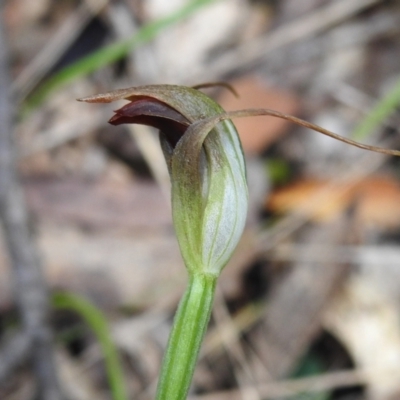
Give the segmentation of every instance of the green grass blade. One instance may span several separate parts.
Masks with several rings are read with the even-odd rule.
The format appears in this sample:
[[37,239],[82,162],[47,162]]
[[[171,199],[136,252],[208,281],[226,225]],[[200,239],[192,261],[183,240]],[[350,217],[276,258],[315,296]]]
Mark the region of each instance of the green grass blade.
[[379,101],[376,105],[354,130],[351,136],[353,138],[356,140],[360,140],[365,138],[380,124],[392,113],[393,113],[400,103],[400,78],[395,84],[393,88],[384,98]]
[[117,350],[112,340],[106,318],[100,310],[82,297],[74,294],[63,292],[58,292],[52,296],[52,302],[53,306],[59,309],[64,309],[73,311],[80,315],[84,321],[88,324],[95,334],[100,344],[105,364],[111,391],[114,400],[128,400],[124,383],[123,373]]
[[27,104],[27,108],[31,109],[40,105],[51,92],[74,80],[87,75],[103,67],[119,60],[125,56],[131,51],[140,45],[151,40],[155,37],[164,29],[172,25],[189,16],[201,7],[216,1],[217,0],[193,0],[188,3],[177,11],[166,17],[150,23],[144,26],[136,33],[132,37],[104,47],[94,52],[72,64],[66,67],[46,81],[30,98]]

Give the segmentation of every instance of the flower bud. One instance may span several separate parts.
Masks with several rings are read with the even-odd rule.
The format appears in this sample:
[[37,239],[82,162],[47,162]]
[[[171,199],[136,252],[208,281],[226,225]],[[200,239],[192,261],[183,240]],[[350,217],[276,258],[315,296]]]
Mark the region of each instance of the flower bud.
[[173,220],[182,255],[188,270],[192,273],[201,273],[218,275],[231,256],[240,238],[245,224],[248,202],[248,197],[244,157],[240,141],[236,129],[230,120],[219,120],[214,118],[224,113],[223,109],[215,102],[200,91],[189,87],[170,85],[153,85],[119,90],[82,99],[88,102],[109,102],[120,99],[130,100],[128,104],[117,110],[109,122],[114,125],[133,123],[148,125],[159,129],[161,145],[167,162],[172,184],[172,200]]

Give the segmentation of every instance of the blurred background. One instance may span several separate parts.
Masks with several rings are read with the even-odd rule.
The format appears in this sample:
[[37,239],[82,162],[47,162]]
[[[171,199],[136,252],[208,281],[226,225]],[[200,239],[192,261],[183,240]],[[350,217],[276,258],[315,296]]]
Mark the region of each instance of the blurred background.
[[[79,295],[104,313],[122,365],[128,399],[153,399],[160,364],[175,310],[186,283],[186,272],[181,260],[170,217],[169,180],[156,132],[145,126],[110,126],[106,122],[123,102],[110,105],[77,103],[76,98],[142,84],[169,83],[192,86],[203,82],[226,81],[239,93],[238,99],[223,88],[203,89],[227,110],[260,107],[275,109],[307,120],[346,137],[388,148],[400,148],[398,132],[400,93],[400,2],[395,0],[54,0],[4,0],[2,25],[7,41],[13,128],[17,165],[29,212],[29,223],[50,295],[62,291]],[[190,398],[200,400],[310,399],[315,400],[389,400],[400,399],[400,160],[357,149],[271,116],[236,120],[247,160],[250,197],[248,223],[239,247],[220,279],[213,315],[194,377]],[[76,310],[62,309],[52,300],[48,325],[54,336],[55,373],[66,399],[77,400],[117,400],[110,390],[102,348],[86,318]],[[4,348],[21,326],[15,267],[6,247],[8,231],[2,230],[0,240],[0,341]],[[17,364],[0,357],[0,398],[6,400],[29,400],[37,398],[37,374],[26,353]]]

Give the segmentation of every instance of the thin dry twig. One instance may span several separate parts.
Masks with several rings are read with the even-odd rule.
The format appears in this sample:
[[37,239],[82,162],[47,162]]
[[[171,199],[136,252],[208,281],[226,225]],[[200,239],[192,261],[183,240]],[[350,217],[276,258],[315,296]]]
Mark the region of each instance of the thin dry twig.
[[400,250],[397,245],[362,245],[358,246],[348,245],[338,245],[326,244],[322,245],[314,244],[302,244],[300,245],[283,243],[277,246],[266,255],[266,259],[283,262],[289,262],[300,261],[310,263],[318,263],[328,261],[338,263],[350,263],[354,265],[364,265],[378,266],[381,268],[397,265],[400,258]]
[[93,16],[99,12],[108,2],[108,0],[102,0],[90,5],[85,2],[70,16],[66,19],[43,49],[39,52],[33,60],[25,67],[12,84],[11,89],[12,93],[19,101],[23,101],[27,97],[31,91],[44,76],[48,72],[70,45],[78,36]]
[[[358,148],[388,155],[400,156],[400,151],[374,146],[364,144],[339,135],[317,125],[293,116],[274,110],[265,108],[259,108],[257,109],[248,109],[231,111],[203,120],[195,122],[195,124],[207,126],[211,128],[219,122],[227,119],[231,119],[247,117],[251,117],[268,116],[280,118],[301,126],[315,131],[342,142]],[[99,102],[105,98],[110,97],[114,92],[97,95],[90,98],[80,99],[80,101]]]
[[[159,184],[166,199],[170,199],[170,186],[168,170],[164,161],[164,156],[160,147],[158,137],[152,134],[152,129],[146,126],[135,125],[129,125],[128,129],[133,139],[136,143],[152,174],[157,183]],[[108,9],[109,19],[117,37],[124,38],[132,35],[137,29],[135,22],[128,9],[126,4],[113,3]],[[130,56],[128,69],[131,81],[137,81],[137,77],[133,75],[133,60]]]
[[[5,37],[3,31],[2,17],[0,29],[0,219],[4,229],[5,243],[8,249],[13,273],[16,300],[20,311],[24,333],[29,336],[32,346],[32,355],[35,373],[37,377],[40,398],[46,400],[60,400],[64,398],[59,388],[52,349],[52,335],[47,321],[49,302],[37,250],[29,232],[29,219],[21,187],[18,180],[16,169],[16,151],[13,141],[12,133],[13,129],[12,122],[13,110],[10,103],[10,79],[8,71],[8,57]],[[3,364],[2,369],[5,374],[16,366],[11,362],[9,365]]]
[[[229,320],[227,321],[223,321],[216,327],[209,328],[200,358],[206,356],[210,357],[219,355],[223,348],[223,345],[228,346],[234,345],[237,341],[239,336],[246,332],[262,318],[265,312],[265,304],[258,304],[258,305],[251,303],[242,309]],[[236,328],[232,329],[232,324]]]
[[[223,294],[219,288],[217,288],[215,302],[213,310],[213,314],[216,324],[216,330],[220,336],[222,344],[229,357],[234,368],[234,372],[240,390],[246,386],[246,382],[254,383],[254,376],[245,355],[240,342],[240,334],[231,317],[228,311]],[[254,385],[252,385],[242,392],[243,399],[252,400],[260,400],[261,397]],[[230,340],[234,337],[234,341]],[[229,332],[225,329],[228,328]],[[241,368],[237,368],[238,365]]]
[[[310,377],[273,382],[257,385],[263,399],[272,399],[290,396],[306,392],[308,393],[325,391],[358,385],[368,384],[369,380],[369,375],[368,371],[358,370],[343,371],[328,373]],[[189,400],[239,400],[241,395],[238,390],[229,390],[198,396],[192,396]],[[374,372],[382,374],[387,373],[398,373],[398,371],[382,371],[378,370],[369,372],[372,373]]]
[[267,231],[261,232],[258,237],[258,242],[257,247],[260,254],[265,254],[273,248],[285,238],[305,224],[315,212],[315,207],[330,199],[333,192],[336,196],[345,194],[357,182],[361,180],[375,171],[385,162],[386,157],[378,154],[364,154],[360,159],[353,162],[345,167],[341,166],[335,173],[336,178],[324,186],[305,201],[298,204],[300,213],[293,212],[284,217],[275,225]]
[[[268,59],[273,51],[288,45],[311,37],[331,27],[340,23],[362,11],[380,2],[380,0],[341,0],[330,2],[327,6],[322,7],[311,13],[279,28],[272,32],[268,32],[263,36],[256,39],[249,43],[245,43],[231,51],[226,53],[209,64],[206,69],[207,79],[217,79],[226,74],[245,69],[261,63],[268,64]],[[193,76],[187,79],[192,82],[201,81],[205,77]]]

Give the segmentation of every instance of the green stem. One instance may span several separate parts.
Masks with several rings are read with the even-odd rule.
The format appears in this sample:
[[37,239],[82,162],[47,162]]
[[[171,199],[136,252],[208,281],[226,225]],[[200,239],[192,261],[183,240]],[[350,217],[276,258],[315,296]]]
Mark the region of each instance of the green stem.
[[400,80],[399,78],[392,88],[385,97],[383,97],[360,123],[355,129],[351,135],[351,137],[357,140],[363,139],[374,129],[392,113],[393,113],[398,106],[400,102]]
[[185,293],[180,303],[175,317],[166,352],[165,353],[158,386],[156,400],[185,400],[189,389],[202,340],[208,324],[211,312],[217,277],[198,274],[196,274],[190,277],[189,283]]
[[71,310],[77,312],[86,322],[94,332],[100,344],[104,360],[113,400],[127,400],[128,398],[125,386],[122,368],[117,349],[112,339],[108,324],[104,315],[99,309],[82,297],[71,293],[63,292],[58,292],[53,295],[52,300],[53,305],[57,308]]
[[149,23],[145,25],[131,37],[109,45],[91,53],[72,64],[67,66],[43,83],[27,102],[26,107],[28,111],[41,104],[48,94],[58,88],[78,78],[93,72],[111,63],[119,60],[131,52],[140,45],[147,42],[152,39],[164,29],[191,15],[201,7],[210,4],[216,0],[192,0],[172,14],[158,20]]

